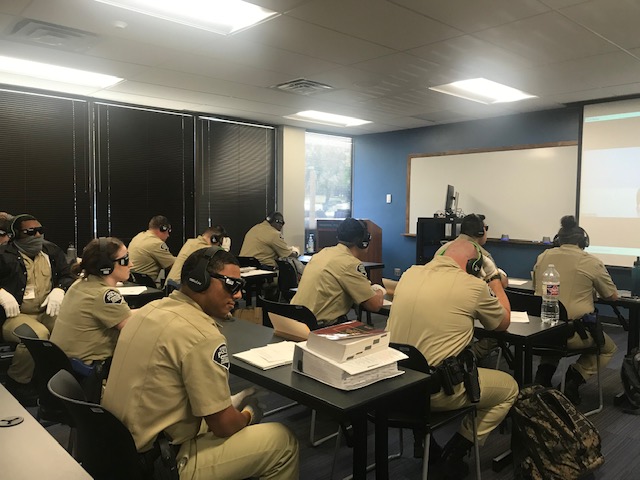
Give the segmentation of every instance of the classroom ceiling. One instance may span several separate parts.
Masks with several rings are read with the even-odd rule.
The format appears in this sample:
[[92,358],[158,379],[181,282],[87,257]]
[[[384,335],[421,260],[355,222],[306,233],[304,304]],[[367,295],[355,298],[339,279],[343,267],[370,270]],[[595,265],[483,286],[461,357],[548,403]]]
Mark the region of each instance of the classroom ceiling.
[[[352,135],[399,130],[561,107],[568,103],[640,94],[640,0],[250,0],[281,15],[231,36],[223,36],[109,6],[92,0],[0,0],[0,54],[110,74],[126,80],[103,91],[0,74],[0,83],[34,87],[135,104],[207,113],[268,123]],[[515,103],[485,105],[431,91],[427,87],[480,76],[517,88],[539,97]],[[350,128],[328,127],[283,118],[302,110],[318,110],[370,120],[370,124]],[[273,86],[300,78],[330,85],[334,89],[306,95],[277,90]],[[52,31],[42,36],[43,26],[28,21],[52,23]],[[60,27],[82,30],[85,34],[61,31]],[[52,36],[61,41],[50,42]]]

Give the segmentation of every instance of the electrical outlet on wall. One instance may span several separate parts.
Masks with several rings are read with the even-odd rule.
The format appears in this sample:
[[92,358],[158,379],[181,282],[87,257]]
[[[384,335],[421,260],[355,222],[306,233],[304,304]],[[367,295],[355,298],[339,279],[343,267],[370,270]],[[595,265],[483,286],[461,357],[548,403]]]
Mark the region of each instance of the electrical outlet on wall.
[[394,268],[394,274],[396,277],[400,277],[402,273],[401,269],[399,268]]

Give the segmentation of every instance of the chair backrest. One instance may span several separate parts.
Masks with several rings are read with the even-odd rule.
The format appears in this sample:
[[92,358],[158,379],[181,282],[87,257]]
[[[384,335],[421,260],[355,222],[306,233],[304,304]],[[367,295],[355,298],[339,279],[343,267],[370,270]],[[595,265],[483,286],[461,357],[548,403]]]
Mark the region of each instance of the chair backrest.
[[141,273],[132,271],[130,273],[129,281],[135,284],[152,288],[156,288],[155,279],[146,274]]
[[[39,400],[39,405],[43,412],[48,411],[65,411],[63,406],[58,399],[51,395],[47,387],[50,378],[60,370],[73,371],[70,360],[60,348],[49,340],[39,339],[33,330],[26,324],[22,324],[14,330],[14,334],[19,338],[26,347],[34,360],[35,365],[34,378],[38,390]],[[45,420],[47,416],[43,414]]]
[[98,480],[105,480],[128,479],[136,480],[145,478],[141,461],[131,434],[121,421],[100,405],[87,402],[81,386],[70,373],[63,370],[53,376],[48,383],[49,392],[62,402],[69,412],[74,421],[77,431],[76,454],[77,459],[91,476]]
[[[542,297],[526,293],[507,290],[505,292],[509,300],[512,311],[522,311],[526,312],[530,315],[540,317],[541,315]],[[568,319],[568,315],[565,306],[559,301],[560,320],[567,321]]]
[[275,313],[282,316],[296,320],[305,324],[309,327],[309,330],[315,330],[319,328],[315,315],[307,307],[300,305],[287,304],[270,301],[260,297],[260,301],[263,309],[263,324],[266,326],[273,327],[268,317],[269,312]]
[[260,270],[261,266],[261,265],[259,261],[254,257],[247,257],[240,256],[236,257],[239,263],[241,268],[244,267],[254,267]]
[[294,296],[290,293],[290,289],[298,287],[298,273],[293,265],[287,261],[278,259],[276,261],[278,268],[278,288],[281,294],[285,299],[289,300]]
[[431,373],[429,363],[421,352],[414,346],[406,344],[394,343],[390,343],[390,347],[400,351],[409,357],[398,362],[399,366],[424,373]]

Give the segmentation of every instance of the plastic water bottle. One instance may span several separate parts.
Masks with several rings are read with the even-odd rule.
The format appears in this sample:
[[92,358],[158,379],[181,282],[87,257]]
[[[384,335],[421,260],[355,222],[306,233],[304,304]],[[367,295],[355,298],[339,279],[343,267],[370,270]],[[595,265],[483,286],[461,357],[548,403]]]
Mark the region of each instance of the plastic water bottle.
[[307,252],[310,253],[314,253],[315,249],[315,244],[314,235],[311,233],[310,233],[308,238],[307,247]]
[[73,243],[70,243],[68,249],[67,247],[66,256],[67,262],[70,264],[75,263],[77,259],[77,251]]
[[542,300],[541,319],[544,324],[556,324],[559,320],[559,299],[560,277],[558,272],[555,268],[553,264],[549,264],[542,277]]
[[632,295],[636,296],[640,296],[640,257],[637,258],[633,265],[632,270],[632,278],[631,291]]

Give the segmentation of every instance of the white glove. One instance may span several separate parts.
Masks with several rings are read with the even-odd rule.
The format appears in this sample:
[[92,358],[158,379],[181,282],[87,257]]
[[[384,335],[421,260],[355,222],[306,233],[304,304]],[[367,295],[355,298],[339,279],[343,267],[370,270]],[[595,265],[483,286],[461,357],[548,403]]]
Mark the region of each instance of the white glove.
[[480,274],[480,277],[484,280],[488,282],[495,277],[500,275],[496,265],[493,260],[489,257],[483,254],[483,262]]
[[242,410],[246,404],[246,399],[254,395],[256,391],[254,387],[250,387],[239,392],[234,395],[231,395],[231,402],[233,407],[239,410]]
[[0,304],[4,309],[6,317],[9,318],[17,316],[20,314],[20,306],[13,295],[4,289],[0,289]]
[[293,254],[295,254],[296,258],[298,256],[300,256],[300,249],[298,247],[294,246],[290,247]]
[[373,284],[372,283],[371,288],[374,292],[381,291],[383,292],[383,296],[385,296],[387,293],[386,289],[382,286],[378,284]]
[[53,288],[49,294],[41,305],[41,307],[46,307],[46,314],[52,317],[56,316],[59,312],[61,304],[65,294],[64,290],[57,288]]
[[250,415],[250,419],[248,425],[259,424],[264,415],[263,410],[258,403],[258,399],[254,397],[247,397],[247,401],[241,412],[248,411]]
[[226,251],[229,252],[231,247],[231,238],[229,237],[224,237],[221,244],[221,248]]

